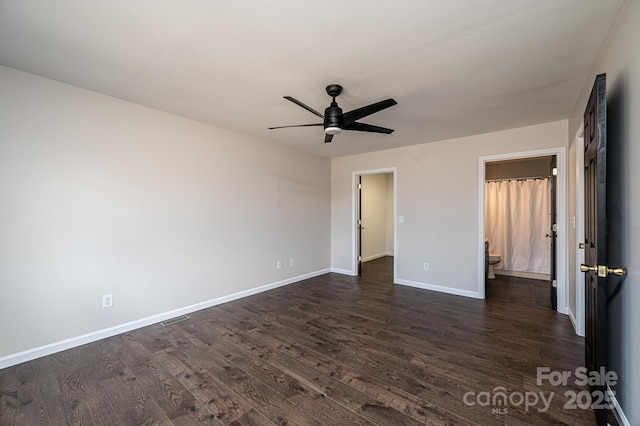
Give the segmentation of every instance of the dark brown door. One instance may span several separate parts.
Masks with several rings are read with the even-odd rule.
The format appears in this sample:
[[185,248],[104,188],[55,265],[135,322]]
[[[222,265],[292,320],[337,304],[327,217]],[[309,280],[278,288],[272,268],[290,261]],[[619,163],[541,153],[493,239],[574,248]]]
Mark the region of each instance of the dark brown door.
[[549,235],[551,240],[550,245],[550,298],[552,309],[557,310],[557,266],[556,259],[557,247],[557,192],[556,188],[557,182],[557,157],[554,155],[551,159],[551,192],[550,196],[551,218],[551,229]]
[[[606,131],[606,74],[597,75],[584,115],[584,145],[585,219],[585,264],[588,268],[585,278],[585,311],[586,319],[585,342],[585,362],[588,369],[595,372],[607,371],[607,274],[597,265],[607,265],[606,240],[607,221],[606,216],[606,152],[607,148]],[[607,413],[605,409],[595,407],[598,425],[607,425]],[[595,386],[591,388],[595,395],[603,395],[606,391],[605,386]]]

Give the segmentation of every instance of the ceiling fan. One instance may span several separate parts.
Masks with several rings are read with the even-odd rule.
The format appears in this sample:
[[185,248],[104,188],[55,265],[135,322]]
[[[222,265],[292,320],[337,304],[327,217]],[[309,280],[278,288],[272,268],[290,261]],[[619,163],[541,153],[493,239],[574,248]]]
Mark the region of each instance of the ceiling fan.
[[338,134],[343,130],[348,130],[370,132],[389,134],[395,130],[358,122],[357,120],[398,104],[394,99],[388,99],[372,104],[344,113],[338,105],[335,98],[343,92],[343,87],[337,84],[332,84],[326,87],[327,94],[333,98],[330,106],[325,109],[324,115],[296,99],[290,96],[284,96],[284,98],[296,104],[323,119],[323,123],[306,124],[274,127],[270,127],[269,130],[294,127],[324,126],[325,134],[324,143],[331,142],[334,135]]

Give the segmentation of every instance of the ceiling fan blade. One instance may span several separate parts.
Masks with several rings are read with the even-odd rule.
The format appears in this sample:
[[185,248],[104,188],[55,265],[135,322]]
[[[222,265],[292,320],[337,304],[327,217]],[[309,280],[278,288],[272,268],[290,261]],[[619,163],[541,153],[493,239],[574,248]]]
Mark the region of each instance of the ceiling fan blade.
[[358,123],[356,122],[344,127],[344,130],[351,130],[369,132],[382,133],[387,134],[391,134],[395,130],[386,128],[368,124],[362,123]]
[[294,98],[289,96],[284,96],[284,98],[296,104],[314,114],[319,117],[324,119],[324,115],[322,114],[310,107]]
[[390,107],[395,105],[398,103],[393,99],[388,99],[356,109],[343,114],[345,126],[347,126],[362,118]]
[[333,135],[329,134],[325,134],[324,144],[325,143],[330,143],[332,141],[333,137]]
[[317,126],[321,126],[324,124],[322,123],[316,123],[312,124],[295,125],[281,126],[267,128],[270,130],[275,129],[287,128],[296,127],[302,127]]

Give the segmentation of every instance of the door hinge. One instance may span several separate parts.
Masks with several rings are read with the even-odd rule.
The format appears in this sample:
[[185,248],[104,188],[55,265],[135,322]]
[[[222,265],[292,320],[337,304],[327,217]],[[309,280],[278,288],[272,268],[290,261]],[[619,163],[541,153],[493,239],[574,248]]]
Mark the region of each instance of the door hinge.
[[358,184],[358,189],[362,189],[362,184]]
[[362,261],[362,257],[360,256],[358,256],[358,261],[361,262]]
[[558,227],[557,224],[554,223],[552,227],[553,232],[557,232],[558,231]]
[[553,288],[557,288],[557,280],[553,280],[552,282],[552,286]]

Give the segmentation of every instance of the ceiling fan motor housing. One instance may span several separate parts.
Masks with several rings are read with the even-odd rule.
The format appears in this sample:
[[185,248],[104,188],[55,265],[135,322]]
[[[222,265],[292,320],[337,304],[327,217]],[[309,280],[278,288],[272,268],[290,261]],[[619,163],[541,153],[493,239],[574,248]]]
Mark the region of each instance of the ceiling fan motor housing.
[[[325,109],[324,120],[324,128],[326,133],[332,134],[336,134],[340,132],[344,127],[343,116],[343,111],[337,104],[334,100],[329,107]],[[329,133],[328,129],[333,129],[334,133]]]

